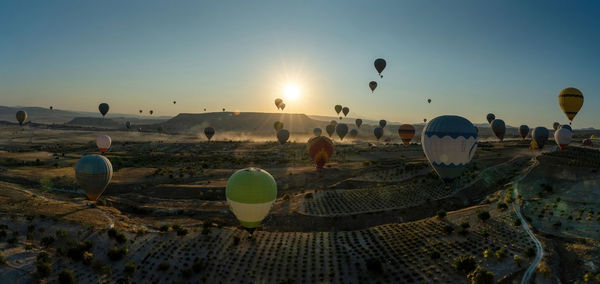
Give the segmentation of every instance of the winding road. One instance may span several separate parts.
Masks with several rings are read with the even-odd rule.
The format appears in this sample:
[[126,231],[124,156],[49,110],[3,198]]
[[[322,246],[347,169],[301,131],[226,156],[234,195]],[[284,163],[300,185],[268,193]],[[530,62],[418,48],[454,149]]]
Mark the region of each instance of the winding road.
[[527,177],[530,172],[538,163],[537,159],[534,158],[535,164],[528,169],[528,171],[518,178],[513,184],[513,196],[514,200],[513,204],[513,208],[517,216],[521,221],[522,227],[527,233],[533,241],[537,249],[537,252],[535,258],[531,264],[525,272],[521,281],[521,284],[526,284],[530,283],[531,276],[533,275],[537,266],[540,262],[543,256],[543,248],[541,243],[530,229],[529,225],[523,217],[520,210],[520,206],[518,203],[518,185],[520,181]]

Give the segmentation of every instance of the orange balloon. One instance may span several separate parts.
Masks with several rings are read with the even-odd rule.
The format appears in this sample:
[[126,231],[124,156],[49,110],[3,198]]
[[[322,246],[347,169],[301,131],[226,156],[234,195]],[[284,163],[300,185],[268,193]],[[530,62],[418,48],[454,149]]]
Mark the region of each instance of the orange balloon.
[[407,124],[404,124],[399,127],[398,132],[399,136],[400,136],[402,141],[405,146],[408,146],[414,136],[415,132],[415,128],[411,125]]
[[316,165],[317,169],[323,168],[324,165],[328,162],[331,157],[333,153],[334,148],[332,140],[324,136],[320,136],[316,137],[310,138],[307,144],[307,149],[310,157],[312,158]]

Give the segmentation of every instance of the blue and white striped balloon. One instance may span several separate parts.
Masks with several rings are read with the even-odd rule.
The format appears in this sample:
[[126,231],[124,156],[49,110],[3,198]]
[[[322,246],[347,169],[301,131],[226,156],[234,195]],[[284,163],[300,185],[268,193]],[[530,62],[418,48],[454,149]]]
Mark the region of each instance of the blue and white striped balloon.
[[425,154],[433,168],[444,182],[449,182],[460,176],[473,157],[476,151],[478,140],[477,130],[471,122],[463,117],[451,115],[443,115],[435,118],[428,123],[424,129],[422,135],[422,146]]

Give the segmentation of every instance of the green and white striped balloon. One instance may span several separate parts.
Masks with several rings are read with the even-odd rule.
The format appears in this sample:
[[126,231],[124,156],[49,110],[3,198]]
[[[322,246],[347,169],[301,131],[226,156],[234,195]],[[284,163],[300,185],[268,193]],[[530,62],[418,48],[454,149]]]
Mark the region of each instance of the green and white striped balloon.
[[277,186],[274,177],[266,171],[258,168],[251,167],[236,171],[229,179],[226,186],[226,197],[233,213],[242,225],[247,228],[253,228],[260,227],[261,223],[268,214],[277,196]]

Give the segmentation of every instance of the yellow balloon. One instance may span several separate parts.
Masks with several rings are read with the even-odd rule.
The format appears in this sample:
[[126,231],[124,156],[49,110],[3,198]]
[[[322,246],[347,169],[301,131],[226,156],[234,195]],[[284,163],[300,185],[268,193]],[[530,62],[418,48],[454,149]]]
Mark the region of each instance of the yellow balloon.
[[583,105],[584,99],[583,95],[581,91],[575,88],[570,87],[562,90],[558,97],[558,101],[561,108],[569,120],[573,120],[576,115]]

